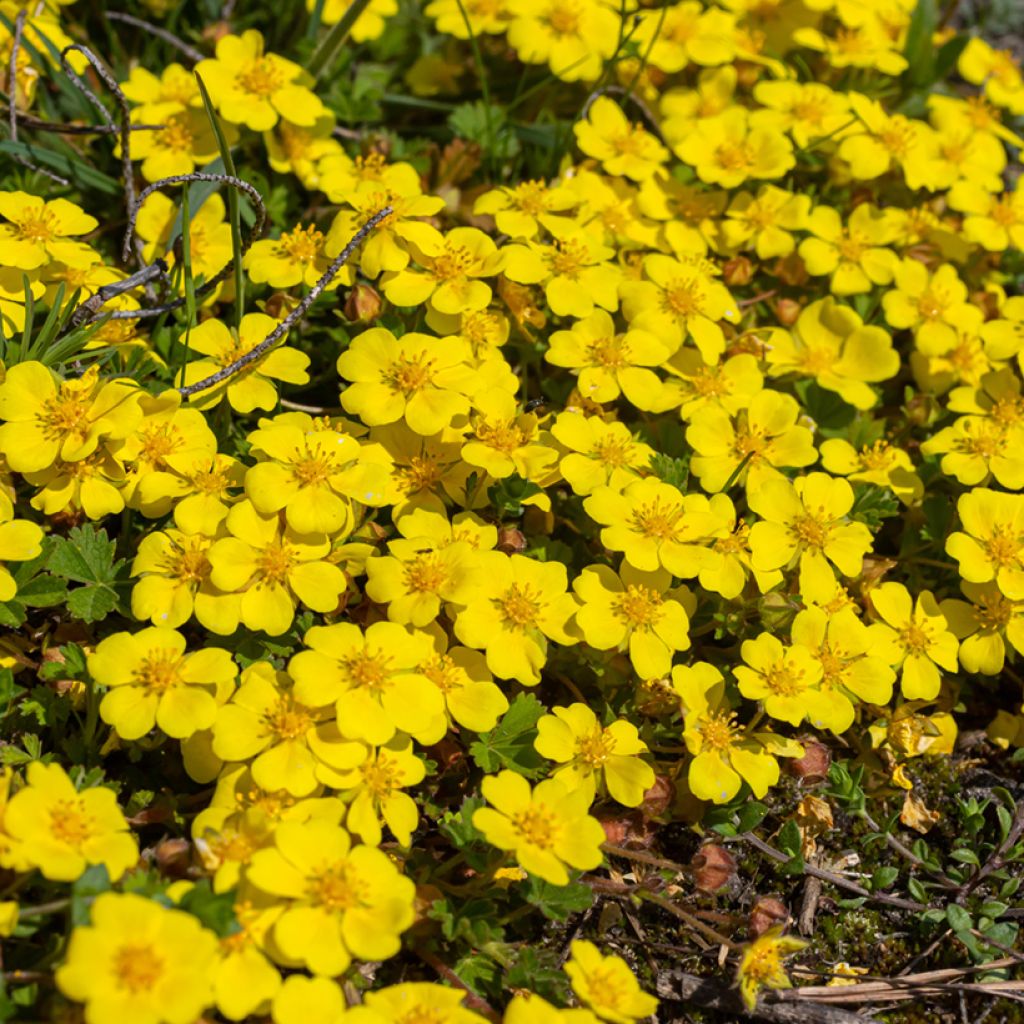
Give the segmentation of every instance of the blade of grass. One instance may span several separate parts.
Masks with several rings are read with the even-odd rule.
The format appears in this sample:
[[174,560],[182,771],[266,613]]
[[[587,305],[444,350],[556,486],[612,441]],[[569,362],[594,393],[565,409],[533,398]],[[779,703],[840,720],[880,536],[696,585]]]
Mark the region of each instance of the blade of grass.
[[22,274],[25,299],[25,307],[24,326],[18,355],[20,361],[26,359],[31,347],[31,340],[35,316],[35,302],[32,292],[32,283],[28,275]]
[[[234,267],[235,299],[235,326],[240,326],[244,310],[245,288],[245,278],[242,265],[242,244],[239,195],[233,187],[228,192],[228,208],[231,231]],[[237,177],[234,162],[221,125],[201,76],[196,71],[195,75],[206,112],[215,133],[226,173],[233,177]]]
[[473,30],[469,16],[462,0],[456,0],[457,5],[467,32],[480,83],[482,99],[484,104],[484,116],[487,139],[486,154],[487,170],[493,177],[494,147],[495,143],[490,94],[487,72],[476,36]]
[[180,373],[180,386],[184,386],[186,368],[190,350],[190,334],[196,315],[195,289],[192,269],[190,232],[191,228],[191,219],[189,189],[182,189],[181,227],[182,257],[184,280],[186,316],[184,343]]
[[30,359],[38,359],[44,355],[47,347],[52,340],[61,314],[64,297],[66,290],[66,285],[62,282],[58,287],[49,312],[37,337],[33,343],[29,355]]
[[332,63],[338,51],[347,38],[354,24],[370,4],[370,0],[354,0],[339,21],[330,29],[317,46],[308,64],[308,70],[315,82]]

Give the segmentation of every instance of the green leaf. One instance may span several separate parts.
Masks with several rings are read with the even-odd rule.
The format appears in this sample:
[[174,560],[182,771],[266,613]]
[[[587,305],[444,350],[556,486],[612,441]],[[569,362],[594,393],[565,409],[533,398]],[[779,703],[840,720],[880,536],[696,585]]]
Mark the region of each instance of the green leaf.
[[907,34],[904,50],[904,55],[908,62],[908,67],[904,74],[908,84],[919,87],[926,87],[935,81],[936,64],[933,37],[939,22],[939,15],[936,0],[918,0],[911,19]]
[[681,458],[674,458],[660,452],[655,452],[652,456],[650,462],[650,468],[653,474],[661,480],[676,488],[685,494],[689,478],[689,456]]
[[870,881],[870,887],[873,892],[885,889],[892,885],[899,876],[899,869],[889,866],[881,866],[873,871]]
[[473,813],[479,808],[485,806],[485,801],[478,797],[469,797],[464,800],[460,809],[457,813],[448,812],[438,821],[439,830],[452,844],[458,851],[472,843],[482,841],[484,836],[472,823]]
[[74,589],[68,594],[67,607],[72,616],[85,622],[98,622],[114,611],[118,603],[117,595],[113,590],[103,587],[86,586]]
[[89,908],[97,895],[110,890],[111,882],[106,866],[101,864],[89,867],[73,884],[71,890],[71,923],[75,926],[84,926],[89,924],[90,916]]
[[536,734],[536,724],[547,710],[533,694],[520,693],[515,699],[496,727],[470,745],[470,753],[476,764],[486,772],[492,773],[504,768],[511,769],[528,778],[538,778],[544,759],[532,748]]
[[569,1003],[571,994],[569,981],[560,965],[560,959],[557,950],[539,949],[529,945],[525,945],[520,948],[516,961],[506,972],[503,982],[503,990],[507,992],[516,989],[524,989],[536,994],[555,1004]]
[[121,196],[124,188],[117,180],[97,170],[92,162],[21,141],[15,142],[6,139],[0,143],[0,153],[23,158],[35,165],[44,167],[54,171],[66,178],[75,186],[85,189],[92,189],[113,196]]
[[857,415],[857,410],[846,402],[836,393],[822,388],[814,381],[800,381],[795,384],[794,388],[801,400],[806,413],[815,423],[819,432],[825,437],[842,436],[854,421]]
[[67,606],[73,616],[87,622],[99,621],[119,606],[119,597],[114,586],[119,571],[126,562],[115,558],[116,546],[106,533],[91,524],[71,529],[68,538],[58,538],[49,561],[49,569],[54,574],[85,585],[68,591]]
[[234,911],[235,893],[233,889],[223,893],[214,893],[209,879],[201,879],[186,893],[179,903],[179,907],[199,919],[202,924],[223,938],[240,931],[240,927]]
[[945,912],[946,919],[951,929],[956,932],[969,931],[973,926],[973,921],[971,915],[961,906],[955,903],[947,906]]
[[778,837],[778,846],[790,856],[790,861],[780,867],[786,874],[797,874],[802,873],[804,866],[802,851],[800,830],[795,821],[790,820],[786,823],[780,831]]
[[765,804],[755,801],[751,801],[743,806],[739,813],[736,828],[741,833],[749,832],[758,826],[763,820],[767,814],[769,809]]
[[564,886],[557,886],[531,875],[527,882],[523,883],[526,889],[526,898],[529,903],[539,909],[544,916],[555,921],[563,921],[573,914],[589,909],[593,902],[593,893],[589,886],[581,883],[572,882]]

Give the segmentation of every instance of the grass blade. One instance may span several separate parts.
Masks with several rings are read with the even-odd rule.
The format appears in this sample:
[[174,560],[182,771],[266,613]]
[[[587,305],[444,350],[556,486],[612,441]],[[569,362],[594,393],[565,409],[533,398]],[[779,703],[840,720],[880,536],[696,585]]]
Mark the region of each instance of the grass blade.
[[185,386],[185,372],[190,350],[190,335],[196,316],[195,290],[191,257],[191,218],[189,189],[182,189],[181,229],[183,273],[187,315],[185,328],[183,353],[180,374],[180,385]]
[[[245,287],[245,278],[242,263],[242,244],[239,195],[234,188],[228,188],[228,207],[231,230],[234,267],[235,299],[235,326],[239,327],[244,311]],[[200,75],[195,73],[196,78],[207,115],[215,133],[226,173],[237,178],[234,162],[222,128],[213,106],[208,92]]]
[[316,81],[332,63],[338,51],[347,38],[354,24],[370,4],[370,0],[353,0],[343,16],[326,34],[316,48],[309,62],[308,70]]

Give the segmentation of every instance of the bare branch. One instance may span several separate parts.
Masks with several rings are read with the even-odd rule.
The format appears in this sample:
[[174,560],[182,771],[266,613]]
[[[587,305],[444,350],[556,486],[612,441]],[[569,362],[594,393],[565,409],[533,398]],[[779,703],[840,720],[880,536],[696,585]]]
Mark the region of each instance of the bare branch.
[[393,212],[391,206],[386,206],[370,218],[357,232],[316,283],[290,314],[262,341],[237,360],[208,377],[193,384],[178,388],[178,392],[185,397],[210,389],[233,376],[238,372],[257,360],[285,336],[296,323],[302,319],[310,307],[375,227]]
[[104,15],[111,20],[122,22],[141,29],[165,41],[174,47],[191,61],[197,63],[205,59],[205,55],[166,29],[160,27],[130,14],[114,11],[109,11]]

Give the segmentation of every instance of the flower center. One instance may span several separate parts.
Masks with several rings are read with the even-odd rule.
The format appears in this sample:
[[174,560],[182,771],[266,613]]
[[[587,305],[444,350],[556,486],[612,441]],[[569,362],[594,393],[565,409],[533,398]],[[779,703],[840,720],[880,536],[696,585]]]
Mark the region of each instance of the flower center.
[[1000,567],[1016,566],[1020,562],[1021,537],[1003,526],[997,525],[992,527],[990,537],[982,542],[984,548],[989,559]]
[[318,876],[310,880],[307,890],[307,897],[311,903],[317,904],[331,912],[345,911],[363,905],[366,892],[366,884],[346,861],[340,861],[323,868]]
[[309,709],[295,700],[290,693],[279,696],[277,703],[263,713],[262,720],[264,726],[279,742],[292,741],[306,735],[314,723]]
[[414,593],[435,593],[447,582],[449,574],[444,562],[439,554],[435,552],[420,554],[405,567],[404,579],[407,590]]
[[172,651],[158,650],[147,655],[133,673],[133,680],[151,693],[162,694],[181,682],[180,671],[182,659]]
[[597,460],[607,467],[614,468],[631,465],[632,443],[631,439],[609,437],[600,440],[596,445],[593,453]]
[[614,738],[606,733],[600,725],[596,725],[590,734],[580,737],[577,742],[577,752],[579,759],[588,765],[596,767],[603,764],[613,752],[615,744]]
[[678,531],[682,510],[681,506],[663,505],[660,497],[633,510],[630,517],[631,528],[647,537],[663,541],[673,539]]
[[211,567],[207,554],[210,543],[207,538],[199,536],[186,538],[183,546],[176,547],[162,563],[165,567],[166,574],[182,582],[197,583],[209,577]]
[[514,629],[522,630],[535,625],[543,603],[541,595],[530,583],[517,583],[512,584],[500,597],[495,600],[503,615],[506,625]]
[[425,454],[411,457],[407,466],[395,468],[395,473],[401,482],[404,492],[410,494],[433,489],[443,477],[444,470],[436,456]]
[[400,392],[408,396],[421,390],[432,382],[434,372],[433,368],[435,360],[420,354],[412,356],[402,355],[387,367],[382,376],[385,383],[395,391]]
[[580,28],[580,12],[576,5],[564,2],[559,4],[553,4],[542,18],[547,24],[552,33],[558,36],[578,36]]
[[283,539],[276,539],[260,552],[256,560],[257,572],[260,577],[257,585],[266,584],[280,584],[284,583],[297,560],[293,546]]
[[893,453],[888,443],[882,439],[869,446],[862,446],[860,453],[860,458],[863,468],[872,471],[889,469],[893,457]]
[[705,296],[699,282],[695,277],[688,279],[677,279],[670,281],[665,290],[665,303],[669,311],[681,317],[695,316],[701,312]]
[[472,253],[466,247],[453,244],[446,240],[444,250],[434,258],[432,266],[432,274],[438,281],[448,281],[465,276],[471,269],[476,261]]
[[375,760],[364,763],[359,770],[364,784],[374,797],[380,800],[387,798],[392,792],[401,788],[402,782],[402,773],[398,762],[381,751]]
[[513,829],[522,840],[541,849],[551,849],[560,836],[561,828],[554,813],[544,804],[535,802],[530,807],[518,812],[510,818]]
[[590,993],[590,1001],[595,1005],[605,1008],[628,1010],[630,991],[624,975],[615,972],[612,968],[599,967],[587,973],[587,983]]
[[476,428],[476,437],[479,442],[500,452],[508,454],[517,450],[525,444],[527,440],[523,430],[512,420],[492,424],[484,423]]
[[715,151],[716,162],[724,169],[732,171],[743,171],[751,169],[756,163],[756,155],[752,146],[745,140],[740,141],[728,141],[720,144]]
[[164,464],[164,458],[181,446],[183,439],[179,430],[171,423],[162,423],[142,430],[140,458],[148,462],[154,467],[163,468]]
[[910,654],[915,655],[925,654],[931,641],[931,632],[927,627],[912,621],[898,631],[902,644]]
[[1020,219],[1011,202],[1008,199],[1004,198],[993,204],[990,214],[991,219],[1001,226],[1008,228],[1018,225]]
[[280,89],[285,83],[284,75],[274,61],[268,57],[263,57],[249,63],[247,67],[238,74],[237,81],[243,91],[262,98],[268,97]]
[[716,539],[714,543],[714,549],[724,555],[736,555],[746,550],[748,543],[749,526],[742,522],[736,526],[734,531],[725,537]]
[[784,659],[775,662],[763,672],[765,684],[774,696],[791,697],[803,692],[806,687],[803,682],[804,672],[790,665]]
[[734,744],[734,737],[737,730],[735,713],[722,711],[710,713],[703,717],[698,727],[703,746],[721,754],[728,750]]
[[868,240],[858,233],[845,228],[836,244],[842,260],[855,263],[860,261],[865,251],[869,246]]
[[575,278],[581,269],[589,263],[589,252],[587,246],[582,242],[576,239],[558,239],[551,253],[550,259],[552,270],[555,275],[564,276]]
[[823,511],[819,511],[818,515],[808,514],[795,518],[790,525],[790,529],[800,543],[808,547],[822,549],[829,539],[829,529],[828,522]]
[[190,153],[193,147],[194,137],[185,116],[180,114],[171,116],[157,136],[156,142],[164,148],[175,152]]
[[631,585],[613,601],[612,606],[618,617],[635,628],[647,630],[661,619],[663,612],[663,600],[660,594],[641,585]]
[[388,687],[391,677],[390,664],[391,658],[381,653],[375,653],[364,650],[343,661],[342,664],[354,687],[366,689],[374,693],[380,693]]
[[602,366],[610,369],[614,369],[629,365],[629,347],[624,339],[616,337],[605,337],[591,340],[586,347],[588,361],[591,365]]
[[80,800],[63,800],[56,803],[50,811],[50,831],[57,840],[78,849],[84,843],[94,835],[94,819],[83,811]]
[[127,989],[133,994],[153,989],[164,973],[164,961],[150,946],[126,944],[119,947],[114,955],[112,964],[114,976],[117,984],[120,988]]
[[61,236],[54,215],[43,208],[15,223],[16,232],[18,237],[26,241],[45,242]]
[[434,654],[428,660],[419,666],[419,672],[434,684],[441,691],[446,694],[460,687],[462,683],[462,671],[448,654],[440,655]]
[[57,394],[44,403],[39,415],[40,425],[49,440],[60,439],[71,434],[85,435],[88,429],[88,414],[91,403],[91,396],[76,389],[73,391],[62,385]]
[[545,212],[545,197],[548,190],[542,181],[531,180],[521,183],[509,192],[509,196],[513,205],[522,212],[532,216],[537,216]]
[[312,263],[321,254],[324,236],[313,224],[305,228],[299,225],[290,232],[283,233],[278,241],[278,248],[281,255],[297,263],[304,264]]

